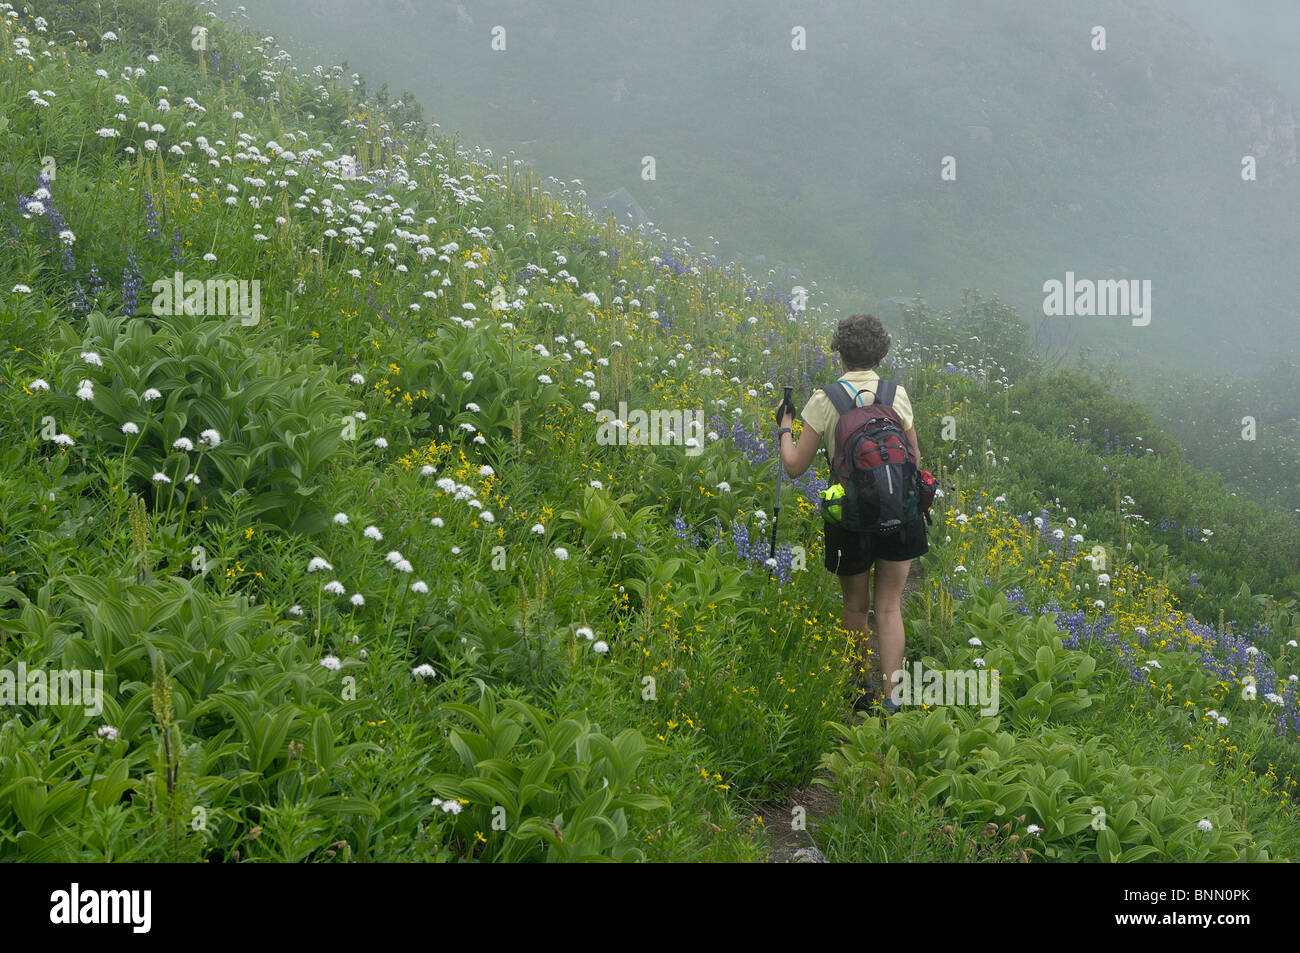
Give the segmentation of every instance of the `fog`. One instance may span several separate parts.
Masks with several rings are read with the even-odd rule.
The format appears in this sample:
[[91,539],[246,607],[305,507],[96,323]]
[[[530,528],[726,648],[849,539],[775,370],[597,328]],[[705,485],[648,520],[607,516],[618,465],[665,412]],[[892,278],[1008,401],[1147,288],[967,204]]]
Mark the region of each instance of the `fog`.
[[[892,314],[916,294],[940,308],[959,301],[964,288],[1002,297],[1035,325],[1035,340],[1064,363],[1080,350],[1147,395],[1208,377],[1254,378],[1276,418],[1297,416],[1292,363],[1300,349],[1296,314],[1300,194],[1296,101],[1300,99],[1300,8],[1284,0],[1099,2],[930,0],[920,5],[829,0],[794,7],[775,0],[494,2],[446,0],[249,0],[245,16],[306,63],[346,61],[372,92],[385,83],[393,100],[409,90],[439,127],[585,190],[588,203],[645,222],[780,285],[812,283],[836,309]],[[1052,307],[1085,284],[1097,286],[1096,306]]]
[[1253,69],[1269,82],[1274,84],[1294,103],[1300,101],[1300,58],[1296,55],[1300,40],[1300,6],[1289,0],[1244,0],[1238,3],[1227,4],[1214,0],[1178,0],[1169,4],[1173,9],[1211,39],[1211,43],[1221,55],[1241,66]]

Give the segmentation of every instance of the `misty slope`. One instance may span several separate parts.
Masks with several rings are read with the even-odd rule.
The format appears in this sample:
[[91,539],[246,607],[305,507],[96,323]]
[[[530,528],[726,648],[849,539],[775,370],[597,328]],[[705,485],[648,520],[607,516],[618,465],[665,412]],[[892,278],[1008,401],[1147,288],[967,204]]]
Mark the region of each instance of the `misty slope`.
[[1212,44],[1219,53],[1252,70],[1282,90],[1293,103],[1300,102],[1300,70],[1295,51],[1296,38],[1300,36],[1300,8],[1288,0],[1244,0],[1228,5],[1212,0],[1169,0],[1168,5],[1171,14],[1192,24],[1210,38]]
[[[1130,366],[1184,373],[1208,364],[1245,370],[1300,341],[1286,303],[1295,299],[1300,197],[1295,110],[1276,92],[1237,70],[1159,2],[976,4],[945,0],[912,14],[886,2],[816,4],[796,17],[808,32],[808,51],[790,52],[791,14],[774,5],[666,3],[649,10],[632,4],[424,3],[390,0],[366,9],[337,0],[260,0],[250,5],[251,20],[419,94],[445,128],[528,159],[543,173],[580,178],[592,197],[622,186],[670,233],[720,237],[723,254],[740,253],[758,274],[780,257],[818,278],[833,305],[851,308],[918,290],[937,303],[952,303],[963,286],[994,291],[1032,317],[1041,313],[1043,281],[1066,275],[1152,279],[1155,320],[1137,329],[1121,318],[1055,319],[1044,330],[1049,337],[1095,345]],[[1239,163],[1246,152],[1258,156],[1259,182],[1242,183]],[[1089,49],[1092,25],[1108,27],[1107,52]],[[938,180],[943,155],[957,157],[957,182]],[[491,51],[489,30],[507,26],[507,51]],[[657,158],[657,181],[640,180],[642,155]]]
[[[1142,412],[1077,375],[1036,376],[1025,329],[1004,305],[976,300],[958,317],[911,308],[887,369],[913,394],[924,458],[944,484],[919,597],[907,607],[910,660],[941,671],[1002,672],[1002,708],[986,715],[963,705],[914,706],[885,722],[848,714],[864,662],[837,621],[836,592],[818,565],[817,473],[774,485],[770,411],[782,383],[804,396],[833,376],[825,305],[801,309],[780,287],[711,268],[684,245],[656,246],[586,216],[522,169],[427,134],[416,104],[369,101],[339,68],[296,69],[284,52],[182,1],[125,0],[111,11],[48,0],[0,19],[0,175],[12,183],[0,219],[0,671],[99,671],[105,680],[101,712],[45,698],[0,699],[0,860],[287,861],[762,860],[769,838],[754,806],[823,772],[841,807],[822,826],[822,846],[834,860],[1235,860],[1296,857],[1300,717],[1296,521],[1226,496],[1221,484],[1184,466],[1177,446]],[[261,282],[260,314],[164,299],[178,271],[196,282]],[[618,403],[679,417],[636,446],[609,440]],[[775,559],[768,555],[774,488],[783,504]]]

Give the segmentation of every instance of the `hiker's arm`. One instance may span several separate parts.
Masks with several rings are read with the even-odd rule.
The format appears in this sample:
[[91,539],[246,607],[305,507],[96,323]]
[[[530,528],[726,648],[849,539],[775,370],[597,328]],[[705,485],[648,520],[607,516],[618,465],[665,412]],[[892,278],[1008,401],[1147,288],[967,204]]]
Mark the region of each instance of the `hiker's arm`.
[[905,430],[905,436],[913,454],[916,466],[921,469],[919,449],[914,426]]
[[[800,439],[796,444],[791,433],[782,433],[780,439],[781,459],[787,475],[792,478],[800,477],[807,469],[820,446],[821,435],[805,422]],[[781,422],[781,427],[790,427],[794,421],[792,415],[786,414]]]
[[821,444],[821,435],[811,427],[805,424],[802,431],[800,440],[796,443],[791,434],[781,434],[781,454],[786,473],[790,478],[797,478],[805,473]]

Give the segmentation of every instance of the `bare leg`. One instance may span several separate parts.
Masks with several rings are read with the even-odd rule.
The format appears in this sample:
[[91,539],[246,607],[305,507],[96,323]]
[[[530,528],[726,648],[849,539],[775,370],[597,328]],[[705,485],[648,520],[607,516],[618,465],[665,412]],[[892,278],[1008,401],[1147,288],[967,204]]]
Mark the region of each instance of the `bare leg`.
[[901,607],[903,590],[908,576],[911,560],[895,561],[876,559],[874,563],[875,573],[874,585],[875,625],[887,687],[883,690],[882,697],[888,697],[895,683],[895,674],[901,670],[903,662],[905,637]]
[[[855,637],[854,642],[862,667],[859,671],[859,677],[865,681],[865,677],[870,673],[870,668],[866,668],[869,658],[867,651],[869,646],[868,631],[868,615],[871,609],[870,574],[869,570],[856,575],[839,577],[843,596],[843,626],[851,633],[861,633]],[[879,691],[878,683],[875,690]]]

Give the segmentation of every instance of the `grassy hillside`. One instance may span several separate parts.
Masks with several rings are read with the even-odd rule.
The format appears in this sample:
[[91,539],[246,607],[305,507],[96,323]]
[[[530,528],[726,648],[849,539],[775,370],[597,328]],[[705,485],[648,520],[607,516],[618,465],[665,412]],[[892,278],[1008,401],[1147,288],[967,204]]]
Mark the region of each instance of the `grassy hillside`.
[[[0,174],[7,182],[0,242],[0,669],[101,673],[103,711],[29,694],[0,712],[0,860],[762,860],[788,817],[759,809],[817,778],[836,795],[817,836],[830,859],[1224,860],[1296,857],[1300,533],[1295,520],[1234,499],[1182,462],[1177,446],[1137,410],[1080,376],[1038,374],[1027,331],[1001,303],[969,298],[955,313],[909,308],[889,368],[913,396],[923,456],[944,482],[919,594],[908,603],[909,664],[1001,672],[1001,709],[917,706],[883,721],[849,714],[858,669],[820,553],[815,476],[774,485],[770,412],[784,383],[801,396],[834,377],[822,302],[800,312],[781,289],[711,268],[688,246],[655,246],[578,212],[524,169],[430,135],[414,102],[366,99],[341,68],[297,71],[283,51],[184,2],[132,0],[96,12],[50,0],[0,23]],[[646,446],[610,443],[618,406],[681,415]],[[254,293],[261,310],[222,306],[214,291]],[[776,557],[767,559],[774,490],[783,495]]]
[[[1300,509],[1300,397],[1292,367],[1300,342],[1284,302],[1294,299],[1297,190],[1295,97],[1277,89],[1288,33],[1264,29],[1258,17],[1283,17],[1278,3],[1254,3],[1251,17],[1229,25],[1202,4],[1141,3],[932,4],[925,16],[910,16],[889,3],[824,4],[795,18],[807,32],[807,51],[790,50],[791,14],[777,4],[660,4],[652,15],[627,3],[413,3],[389,0],[363,7],[331,0],[252,0],[247,16],[258,32],[276,31],[289,48],[342,59],[433,104],[443,129],[522,160],[589,201],[623,187],[669,235],[688,234],[709,260],[738,256],[752,274],[786,285],[814,282],[831,308],[898,316],[894,299],[920,293],[937,308],[957,307],[964,288],[994,291],[1028,317],[1044,359],[1070,367],[1082,347],[1126,395],[1145,404],[1191,452],[1194,463],[1220,472],[1235,492],[1272,505]],[[1152,279],[1152,324],[1137,328],[1121,317],[1043,317],[1043,282],[1066,274]],[[939,159],[948,154],[957,160],[956,181],[939,180]],[[1239,178],[1244,154],[1258,159],[1258,181]],[[1094,25],[1107,27],[1107,50],[1090,48]],[[1243,416],[1256,420],[1256,439],[1240,444]],[[506,28],[506,50],[490,48],[494,26]],[[641,159],[655,156],[656,179],[643,180]],[[1222,441],[1239,442],[1233,455],[1219,450]]]
[[[1188,372],[1208,361],[1245,374],[1300,341],[1283,303],[1294,298],[1295,209],[1300,190],[1295,111],[1286,97],[1182,20],[1177,3],[1115,1],[980,4],[940,0],[913,14],[890,2],[828,2],[794,12],[779,4],[662,2],[651,11],[629,3],[412,2],[388,0],[364,6],[336,0],[252,0],[248,20],[296,50],[320,50],[435,105],[441,126],[566,181],[577,177],[590,198],[624,187],[669,235],[687,235],[708,254],[739,255],[756,276],[781,263],[818,281],[832,306],[852,309],[919,292],[939,306],[955,306],[964,287],[995,291],[1025,314],[1042,316],[1043,282],[1066,275],[1152,280],[1153,324],[1139,329],[1119,318],[1043,319],[1044,333],[1057,339],[1073,335],[1143,373]],[[1258,158],[1258,181],[1241,181],[1242,155]],[[790,49],[795,25],[806,30],[807,51]],[[939,178],[944,155],[956,160],[956,180]],[[1106,27],[1106,50],[1093,50],[1091,29]],[[505,29],[506,50],[493,50],[491,30]],[[641,176],[646,154],[657,161],[654,181]]]

